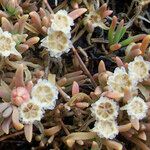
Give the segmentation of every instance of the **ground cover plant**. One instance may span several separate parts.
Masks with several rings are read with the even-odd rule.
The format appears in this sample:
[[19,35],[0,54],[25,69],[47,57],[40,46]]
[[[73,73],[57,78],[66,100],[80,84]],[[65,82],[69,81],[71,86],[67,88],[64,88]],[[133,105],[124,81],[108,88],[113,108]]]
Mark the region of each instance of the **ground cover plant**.
[[0,0],[0,149],[27,149],[74,150],[150,150],[150,46],[150,31],[149,27],[150,21],[149,11],[150,0],[117,1],[113,0],[108,1],[100,0],[4,0]]

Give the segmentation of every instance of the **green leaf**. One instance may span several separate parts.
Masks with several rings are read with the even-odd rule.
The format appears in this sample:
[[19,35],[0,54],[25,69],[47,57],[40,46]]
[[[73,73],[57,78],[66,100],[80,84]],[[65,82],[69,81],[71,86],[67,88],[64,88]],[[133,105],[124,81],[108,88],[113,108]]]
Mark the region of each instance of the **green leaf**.
[[109,30],[108,35],[109,45],[112,45],[113,44],[114,32],[114,31],[116,27],[117,21],[117,17],[115,16],[113,16],[113,19]]
[[123,27],[121,31],[120,36],[118,40],[118,42],[121,40],[124,35],[126,31],[126,27]]
[[114,37],[113,44],[118,43],[120,38],[122,34],[123,24],[124,26],[124,21],[122,20],[117,27]]
[[133,42],[133,37],[129,37],[129,38],[119,43],[119,45],[120,43],[122,47],[125,46],[126,46]]

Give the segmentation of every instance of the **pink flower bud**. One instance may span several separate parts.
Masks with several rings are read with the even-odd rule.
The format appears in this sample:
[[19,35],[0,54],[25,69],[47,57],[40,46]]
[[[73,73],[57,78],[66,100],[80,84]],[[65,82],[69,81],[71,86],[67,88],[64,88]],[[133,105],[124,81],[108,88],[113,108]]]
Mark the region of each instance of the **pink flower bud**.
[[14,89],[13,88],[11,95],[12,102],[16,105],[19,106],[23,103],[29,100],[30,96],[28,90],[26,88],[22,87],[18,87]]

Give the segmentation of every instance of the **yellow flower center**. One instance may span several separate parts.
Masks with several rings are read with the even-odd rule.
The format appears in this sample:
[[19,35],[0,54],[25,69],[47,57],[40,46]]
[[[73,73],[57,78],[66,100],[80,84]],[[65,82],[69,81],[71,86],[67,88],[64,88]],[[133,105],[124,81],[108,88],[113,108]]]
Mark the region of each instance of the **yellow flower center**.
[[139,113],[138,114],[143,112],[143,104],[138,101],[134,101],[134,103],[131,103],[131,108],[134,110],[131,110],[135,112],[135,114]]
[[54,32],[48,36],[48,43],[50,48],[54,50],[54,49],[59,51],[63,51],[67,44],[67,40],[66,36],[63,32],[59,31],[55,31],[57,32]]
[[42,102],[47,103],[49,103],[54,95],[53,94],[51,90],[48,86],[44,85],[42,87],[42,85],[38,87],[37,88],[33,95],[38,98],[41,102],[42,104]]
[[114,110],[111,103],[106,102],[104,103],[105,102],[101,103],[98,107],[98,110],[97,111],[98,115],[104,118],[108,118],[110,115],[114,113]]
[[26,107],[23,108],[23,112],[25,116],[27,119],[32,118],[33,118],[37,117],[39,109],[38,105],[36,105],[32,103],[28,103],[26,106]]
[[126,74],[122,74],[124,75],[116,75],[114,81],[115,81],[113,85],[114,90],[119,91],[117,92],[123,93],[125,89],[125,88],[129,88],[131,85],[132,84],[130,79],[128,78],[130,77]]
[[140,62],[135,62],[134,67],[135,71],[137,74],[139,76],[143,78],[144,78],[146,74],[147,77],[147,68],[144,62],[142,62],[138,61]]
[[109,122],[105,121],[107,122],[103,121],[101,122],[100,123],[101,127],[104,131],[106,135],[110,134],[111,133],[115,130],[116,130],[114,124],[111,122]]
[[68,20],[66,16],[59,15],[55,15],[54,20],[56,21],[54,22],[58,24],[57,25],[60,29],[66,27],[64,28],[68,27]]

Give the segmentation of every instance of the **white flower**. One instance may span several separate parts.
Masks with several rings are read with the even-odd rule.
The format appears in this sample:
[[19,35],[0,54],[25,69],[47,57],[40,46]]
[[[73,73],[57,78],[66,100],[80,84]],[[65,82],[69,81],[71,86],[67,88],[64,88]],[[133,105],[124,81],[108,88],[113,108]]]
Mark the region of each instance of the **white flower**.
[[120,67],[117,67],[112,75],[108,77],[108,81],[107,82],[109,89],[109,90],[113,91],[118,92],[123,96],[124,96],[124,91],[126,88],[130,90],[133,90],[134,84],[135,84],[131,79],[129,75],[127,73],[124,67],[118,68]]
[[93,129],[90,131],[96,132],[99,137],[101,138],[112,139],[116,137],[116,134],[117,136],[119,132],[118,127],[115,121],[114,120],[112,121],[102,121],[100,120],[96,122]]
[[38,102],[34,99],[30,99],[28,102],[24,102],[19,108],[19,112],[21,121],[24,123],[29,124],[34,122],[35,121],[40,121],[43,115],[43,111],[39,103],[36,103]]
[[14,39],[13,38],[12,34],[7,31],[3,31],[0,27],[0,55],[5,56],[3,57],[7,57],[11,54],[17,55],[17,56],[21,57],[21,54],[17,51],[15,47],[16,45],[16,43]]
[[91,111],[93,116],[97,119],[100,120],[104,120],[104,121],[112,119],[112,120],[117,117],[119,108],[116,102],[113,101],[113,100],[106,97],[100,97],[100,99],[93,104],[92,105]]
[[49,29],[48,31],[48,35],[43,39],[42,38],[41,43],[42,41],[41,46],[46,47],[49,52],[50,52],[50,56],[52,57],[56,57],[56,58],[60,57],[63,53],[65,53],[69,52],[70,48],[71,48],[72,44],[70,40],[70,36],[68,33],[68,35],[61,31],[53,31]]
[[146,104],[142,98],[138,97],[133,97],[128,103],[128,104],[122,107],[121,110],[127,110],[128,115],[131,116],[132,119],[136,119],[140,120],[144,118],[145,116],[146,118],[146,115],[148,108],[147,104]]
[[149,77],[150,66],[150,62],[143,60],[143,57],[141,56],[137,56],[139,57],[135,57],[133,62],[131,62],[128,64],[129,74],[133,80],[136,80],[140,82]]
[[32,97],[36,98],[36,101],[37,99],[39,104],[40,102],[41,107],[43,107],[45,109],[52,109],[50,110],[54,109],[54,108],[56,104],[56,100],[58,97],[58,91],[56,86],[47,80],[42,80],[40,79],[36,85],[32,88],[31,95]]
[[72,26],[74,25],[73,20],[68,14],[67,11],[63,10],[59,10],[56,14],[52,15],[53,18],[51,19],[52,23],[51,25],[51,29],[55,31],[61,31],[65,33],[66,34],[70,33],[71,27]]

